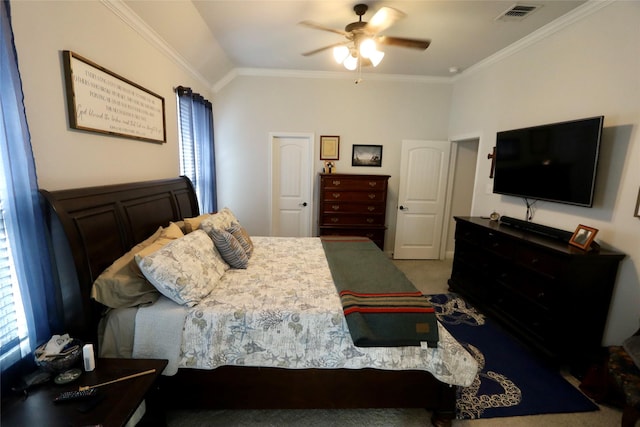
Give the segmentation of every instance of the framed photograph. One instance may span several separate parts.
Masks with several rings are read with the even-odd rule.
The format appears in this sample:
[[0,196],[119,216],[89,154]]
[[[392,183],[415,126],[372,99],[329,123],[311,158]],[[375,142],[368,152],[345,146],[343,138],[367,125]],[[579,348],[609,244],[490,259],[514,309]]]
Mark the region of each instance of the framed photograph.
[[597,229],[580,224],[576,229],[574,233],[569,242],[572,245],[584,250],[587,250],[593,241],[598,231]]
[[640,189],[639,192],[636,205],[634,216],[636,217],[640,217]]
[[71,51],[63,51],[63,56],[69,126],[74,129],[118,136],[151,142],[166,143],[165,112],[164,98],[123,77],[122,77]]
[[352,166],[360,166],[381,167],[382,161],[382,153],[383,145],[353,145],[352,158]]
[[339,160],[339,150],[340,136],[320,136],[320,160]]

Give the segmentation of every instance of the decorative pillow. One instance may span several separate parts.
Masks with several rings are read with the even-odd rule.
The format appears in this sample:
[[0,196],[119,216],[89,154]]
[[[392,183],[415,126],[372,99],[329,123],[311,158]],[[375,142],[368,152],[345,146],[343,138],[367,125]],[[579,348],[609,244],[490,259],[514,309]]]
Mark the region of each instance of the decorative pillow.
[[248,257],[250,258],[252,254],[254,247],[253,243],[247,231],[237,222],[233,222],[227,230],[229,232],[236,238],[245,251]]
[[93,299],[110,308],[133,307],[141,304],[152,303],[156,301],[160,295],[155,287],[150,283],[146,279],[139,271],[134,259],[135,255],[158,239],[162,232],[162,227],[159,227],[157,231],[151,236],[135,246],[100,274],[93,284],[91,295]]
[[214,247],[210,239],[204,231],[197,230],[173,241],[157,251],[145,257],[136,255],[135,259],[144,275],[163,295],[179,304],[193,307],[211,292],[215,283],[220,279],[221,275],[215,265],[215,258]]
[[230,227],[233,222],[239,222],[229,208],[226,207],[216,213],[211,215],[207,218],[201,221],[198,227],[210,234],[211,230],[215,229],[220,230],[226,230]]
[[187,234],[199,228],[201,222],[211,216],[212,214],[208,213],[207,214],[203,214],[196,217],[186,218],[184,220],[185,230],[185,234]]
[[214,229],[209,233],[208,233],[224,260],[234,268],[242,269],[246,269],[248,265],[248,256],[247,254],[237,239],[229,232],[225,230],[220,230]]

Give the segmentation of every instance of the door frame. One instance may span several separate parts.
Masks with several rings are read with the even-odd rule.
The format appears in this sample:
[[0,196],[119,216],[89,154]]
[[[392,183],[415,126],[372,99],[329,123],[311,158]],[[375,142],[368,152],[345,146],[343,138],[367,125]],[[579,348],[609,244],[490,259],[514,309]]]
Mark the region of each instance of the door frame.
[[[468,141],[478,141],[478,156],[476,159],[476,167],[474,177],[474,188],[472,192],[471,207],[470,211],[467,215],[471,215],[474,210],[476,201],[475,195],[475,191],[479,178],[479,164],[480,154],[479,149],[484,138],[482,132],[470,132],[449,138],[451,145],[450,164],[448,181],[447,186],[447,202],[445,205],[445,218],[450,218],[452,214],[453,194],[455,183],[456,167],[458,159],[458,149],[460,143]],[[450,221],[446,221],[443,225],[443,236],[440,251],[440,259],[447,259],[447,254],[446,249],[447,249]],[[451,258],[454,253],[451,253]]]
[[269,230],[269,235],[273,237],[273,209],[274,205],[273,198],[273,160],[274,141],[278,138],[296,138],[308,140],[309,145],[308,153],[309,157],[310,175],[307,182],[309,193],[309,203],[308,201],[309,217],[308,234],[312,237],[314,230],[314,218],[313,214],[315,210],[314,207],[314,189],[313,182],[315,167],[314,161],[315,145],[315,134],[312,132],[269,132],[268,166],[268,208]]

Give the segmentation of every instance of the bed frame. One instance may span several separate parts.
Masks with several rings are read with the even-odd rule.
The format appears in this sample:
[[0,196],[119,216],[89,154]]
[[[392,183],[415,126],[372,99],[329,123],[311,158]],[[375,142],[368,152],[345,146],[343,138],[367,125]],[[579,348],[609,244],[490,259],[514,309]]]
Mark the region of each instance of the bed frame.
[[[197,199],[191,182],[185,176],[180,178],[54,191],[39,190],[43,197],[53,252],[59,278],[59,300],[64,316],[65,332],[89,342],[97,342],[97,325],[104,307],[89,298],[92,283],[102,271],[136,244],[170,222],[198,215]],[[449,426],[455,415],[456,387],[441,382],[426,371],[389,371],[373,369],[315,369],[291,370],[276,368],[226,366],[211,370],[181,369],[175,376],[161,378],[161,389],[165,408],[284,409],[313,408],[424,408],[433,412],[432,423],[437,426]]]

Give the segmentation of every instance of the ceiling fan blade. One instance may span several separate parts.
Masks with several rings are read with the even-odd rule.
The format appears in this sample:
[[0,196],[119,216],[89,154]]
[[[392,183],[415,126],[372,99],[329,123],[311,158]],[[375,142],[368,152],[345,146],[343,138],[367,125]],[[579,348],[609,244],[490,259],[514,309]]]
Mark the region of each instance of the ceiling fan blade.
[[398,20],[405,17],[406,14],[394,8],[388,7],[382,7],[377,11],[369,21],[365,27],[365,31],[371,34],[376,34],[384,30],[392,25]]
[[396,46],[411,48],[417,49],[424,50],[428,48],[431,42],[431,40],[412,39],[395,37],[385,36],[380,36],[376,38],[377,42],[381,44]]
[[345,41],[343,42],[337,43],[327,46],[310,51],[301,54],[304,56],[310,56],[323,51],[336,47],[336,46],[345,45],[349,43],[349,41]]
[[300,25],[308,27],[314,29],[331,32],[341,35],[346,36],[348,33],[344,31],[326,27],[322,25],[315,23],[311,21],[302,21],[298,23]]

